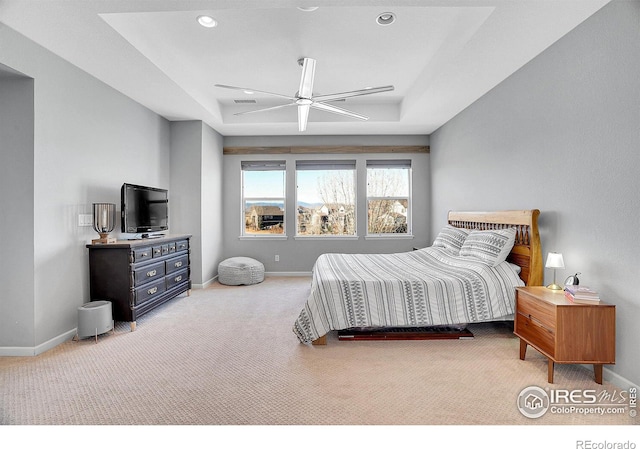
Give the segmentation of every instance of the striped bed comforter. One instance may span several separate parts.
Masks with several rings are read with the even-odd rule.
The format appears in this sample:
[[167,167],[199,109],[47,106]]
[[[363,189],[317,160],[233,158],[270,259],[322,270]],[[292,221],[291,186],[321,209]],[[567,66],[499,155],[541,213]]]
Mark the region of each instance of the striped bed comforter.
[[293,331],[302,343],[310,343],[330,331],[358,327],[385,327],[455,325],[504,319],[509,319],[514,312],[515,287],[524,285],[513,265],[505,262],[493,267],[484,262],[469,257],[453,256],[442,248],[430,247],[414,251],[391,254],[322,254],[314,265],[310,296],[294,324]]

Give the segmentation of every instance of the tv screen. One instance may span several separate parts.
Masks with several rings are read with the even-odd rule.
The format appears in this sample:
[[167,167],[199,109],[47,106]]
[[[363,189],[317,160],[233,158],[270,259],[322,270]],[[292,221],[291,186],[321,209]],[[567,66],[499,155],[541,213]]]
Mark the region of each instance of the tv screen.
[[122,187],[121,192],[121,197],[122,225],[121,229],[123,233],[144,233],[168,230],[168,190],[125,183]]

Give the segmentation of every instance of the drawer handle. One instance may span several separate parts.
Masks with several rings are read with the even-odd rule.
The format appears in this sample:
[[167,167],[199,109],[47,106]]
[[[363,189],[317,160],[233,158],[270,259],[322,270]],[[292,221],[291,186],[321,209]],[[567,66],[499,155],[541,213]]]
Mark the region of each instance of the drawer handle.
[[148,255],[149,254],[145,252],[140,255],[143,257],[147,257]]
[[157,274],[157,270],[152,270],[146,273],[147,277],[151,277],[156,275]]
[[[538,319],[530,314],[524,315],[523,313],[519,312],[517,312],[526,317],[527,318],[532,322],[537,324],[540,327],[549,333],[554,334],[554,331],[548,328],[547,327],[547,326],[543,324],[543,322]],[[526,322],[525,325],[527,324]]]
[[179,262],[175,262],[174,266],[177,268],[181,267],[182,265],[182,261],[177,261]]
[[177,276],[174,280],[176,283],[181,281],[182,280],[182,276]]
[[158,291],[158,287],[154,287],[150,289],[146,292],[150,295],[153,295],[154,294]]

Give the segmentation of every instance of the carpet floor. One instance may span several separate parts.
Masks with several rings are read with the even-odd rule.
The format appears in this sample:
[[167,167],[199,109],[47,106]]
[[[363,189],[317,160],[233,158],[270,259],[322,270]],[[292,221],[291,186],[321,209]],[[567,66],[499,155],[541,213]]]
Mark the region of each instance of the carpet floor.
[[0,425],[438,425],[624,425],[637,423],[629,414],[601,415],[578,413],[548,414],[533,420],[522,415],[516,405],[518,395],[525,387],[536,386],[546,389],[589,390],[614,394],[620,390],[610,383],[595,384],[592,371],[577,365],[556,365],[554,385],[547,384],[547,359],[529,347],[525,362],[518,359],[519,342],[507,323],[469,326],[476,338],[468,340],[369,341],[340,341],[332,332],[325,347],[299,344],[291,328],[309,293],[310,277],[268,277],[259,285],[232,287],[216,283],[173,300],[139,319],[133,333],[127,323],[117,323],[115,331],[99,336],[97,344],[92,338],[67,342],[36,357],[0,357]]

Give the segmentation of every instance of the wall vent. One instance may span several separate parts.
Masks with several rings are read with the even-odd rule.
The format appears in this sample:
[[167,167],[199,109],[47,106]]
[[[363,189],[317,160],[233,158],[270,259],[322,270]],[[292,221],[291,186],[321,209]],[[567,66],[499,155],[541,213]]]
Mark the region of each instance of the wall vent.
[[256,100],[250,99],[236,99],[233,101],[237,104],[255,104],[257,103]]

